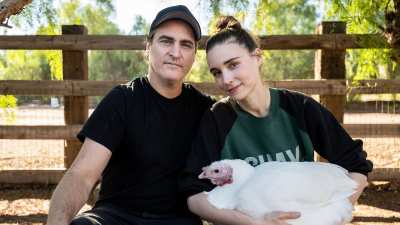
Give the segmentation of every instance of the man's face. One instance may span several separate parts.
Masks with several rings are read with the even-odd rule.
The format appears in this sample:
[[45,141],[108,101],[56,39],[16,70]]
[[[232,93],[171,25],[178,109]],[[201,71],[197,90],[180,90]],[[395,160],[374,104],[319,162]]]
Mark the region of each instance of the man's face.
[[196,49],[195,41],[193,32],[189,25],[182,21],[178,20],[170,20],[163,23],[157,28],[151,41],[146,46],[149,56],[149,75],[160,82],[165,83],[172,83],[181,82],[190,70],[194,61]]

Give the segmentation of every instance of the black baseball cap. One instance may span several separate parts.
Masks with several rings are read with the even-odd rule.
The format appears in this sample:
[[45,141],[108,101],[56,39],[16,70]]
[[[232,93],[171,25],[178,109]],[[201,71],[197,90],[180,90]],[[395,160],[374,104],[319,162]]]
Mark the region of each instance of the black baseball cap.
[[152,36],[154,31],[158,26],[164,22],[172,19],[176,19],[181,20],[185,22],[192,28],[194,36],[196,41],[199,41],[201,38],[201,29],[199,23],[186,6],[182,5],[176,5],[169,7],[165,8],[158,13],[155,18],[151,24],[149,32],[149,37],[151,37]]

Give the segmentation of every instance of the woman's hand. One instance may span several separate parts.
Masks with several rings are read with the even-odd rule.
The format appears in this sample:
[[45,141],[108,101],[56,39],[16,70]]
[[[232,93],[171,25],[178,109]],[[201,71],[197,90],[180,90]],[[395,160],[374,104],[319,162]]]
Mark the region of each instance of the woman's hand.
[[362,193],[364,189],[368,184],[367,177],[364,175],[359,173],[351,172],[353,173],[349,173],[350,178],[352,178],[356,183],[357,181],[358,186],[355,193],[351,196],[349,198],[350,202],[354,205],[355,204]]
[[285,221],[287,220],[300,218],[299,217],[302,215],[298,212],[288,212],[276,211],[274,212],[268,213],[264,215],[263,219],[258,219],[260,220],[255,221],[254,225],[291,225]]

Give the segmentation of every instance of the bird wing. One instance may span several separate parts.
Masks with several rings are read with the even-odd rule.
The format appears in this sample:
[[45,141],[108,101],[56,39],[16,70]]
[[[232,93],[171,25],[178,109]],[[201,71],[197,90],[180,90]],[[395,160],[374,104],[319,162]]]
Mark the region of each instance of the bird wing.
[[348,197],[353,194],[357,185],[352,179],[347,176],[347,171],[342,168],[332,164],[315,162],[270,162],[259,165],[256,169],[254,174],[242,188],[238,195],[238,207],[244,210],[259,208],[253,211],[253,214],[258,214],[270,211],[283,210],[295,210],[319,207]]
[[237,204],[237,199],[235,195],[230,190],[226,190],[223,188],[219,187],[215,187],[214,189],[207,193],[207,198],[210,203],[211,204],[215,207],[219,209],[232,209],[236,208]]

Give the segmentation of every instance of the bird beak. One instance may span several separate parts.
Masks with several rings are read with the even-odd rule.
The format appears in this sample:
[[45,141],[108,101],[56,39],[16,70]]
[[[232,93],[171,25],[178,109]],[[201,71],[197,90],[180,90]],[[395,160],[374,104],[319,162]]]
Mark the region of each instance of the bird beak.
[[206,179],[207,178],[206,175],[206,171],[204,171],[197,177],[200,179]]
[[206,172],[208,167],[203,167],[202,170],[203,172],[197,177],[200,179],[204,179],[208,178],[206,174],[208,172]]

